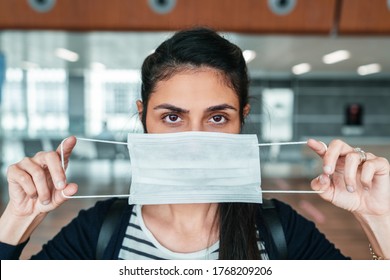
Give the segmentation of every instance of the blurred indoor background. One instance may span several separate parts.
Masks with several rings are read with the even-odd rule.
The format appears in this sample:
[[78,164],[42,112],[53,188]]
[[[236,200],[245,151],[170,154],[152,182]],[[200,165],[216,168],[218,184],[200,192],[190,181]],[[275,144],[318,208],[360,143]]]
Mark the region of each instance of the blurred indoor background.
[[[214,28],[242,48],[250,74],[251,113],[246,122],[244,133],[257,133],[260,142],[302,141],[312,137],[329,143],[331,139],[340,138],[371,152],[390,158],[390,0],[109,0],[0,0],[0,180],[1,210],[7,202],[6,166],[42,150],[56,149],[61,140],[70,135],[99,139],[125,141],[128,132],[142,132],[136,114],[135,101],[140,97],[140,68],[143,61],[161,42],[177,30],[197,25]],[[86,194],[127,193],[130,183],[129,158],[125,146],[80,142],[68,170],[68,180],[80,183],[80,192]],[[318,175],[321,166],[317,157],[303,146],[277,146],[270,149],[261,149],[262,185],[263,189],[310,189],[310,180]],[[314,221],[346,254],[362,259],[369,257],[366,239],[350,215],[323,202],[315,195],[278,195],[277,197],[290,203],[300,212]],[[96,200],[79,201],[73,200],[51,215],[33,237],[24,258],[34,252],[80,209],[94,204]]]

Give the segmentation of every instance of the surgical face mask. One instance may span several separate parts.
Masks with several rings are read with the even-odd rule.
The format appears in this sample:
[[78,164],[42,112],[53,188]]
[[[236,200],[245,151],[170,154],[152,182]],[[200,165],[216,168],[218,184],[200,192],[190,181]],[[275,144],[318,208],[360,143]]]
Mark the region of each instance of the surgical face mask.
[[132,177],[129,200],[130,204],[170,204],[193,203],[226,202],[241,202],[262,203],[262,197],[258,140],[256,135],[249,135],[203,132],[184,132],[180,133],[156,134],[128,134],[128,147],[131,161]]
[[[114,144],[127,145],[129,150],[132,176],[129,194],[81,195],[68,196],[63,193],[66,198],[94,198],[129,197],[129,204],[166,204],[189,203],[226,202],[237,202],[262,203],[262,193],[282,193],[286,194],[303,193],[318,193],[322,191],[290,190],[261,190],[261,183],[259,147],[265,146],[306,144],[306,142],[263,143],[259,144],[256,135],[242,134],[233,134],[206,132],[183,132],[179,133],[159,134],[128,134],[128,142],[119,142],[93,139],[77,138],[78,141],[100,142]],[[64,170],[65,166],[63,152],[63,144],[66,139],[61,144],[61,159]]]

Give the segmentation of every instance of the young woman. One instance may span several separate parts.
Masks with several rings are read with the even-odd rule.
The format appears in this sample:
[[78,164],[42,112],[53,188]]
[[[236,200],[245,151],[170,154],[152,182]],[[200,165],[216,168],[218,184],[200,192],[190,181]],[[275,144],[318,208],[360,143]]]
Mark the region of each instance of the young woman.
[[[240,49],[211,30],[198,28],[179,32],[159,46],[154,53],[147,57],[142,67],[142,101],[137,102],[138,110],[146,133],[171,133],[189,131],[201,131],[239,134],[246,116],[249,112],[247,68]],[[108,259],[259,259],[276,258],[266,232],[257,221],[262,220],[257,204],[239,203],[200,203],[194,204],[141,205],[128,206],[121,216],[120,226],[116,229],[102,258]],[[311,189],[324,191],[320,195],[326,200],[353,213],[365,231],[374,251],[383,258],[390,258],[390,195],[389,162],[383,158],[357,150],[340,140],[335,140],[326,147],[320,142],[310,139],[307,145],[323,159],[323,173],[311,182]],[[8,176],[10,201],[0,220],[0,257],[4,259],[18,258],[30,235],[50,211],[54,210],[67,200],[61,193],[71,196],[77,192],[77,185],[67,181],[57,152],[41,152],[31,158],[27,158],[9,167]],[[94,259],[96,255],[96,246],[103,219],[114,199],[97,203],[93,208],[81,211],[77,217],[44,246],[34,259]],[[283,202],[275,201],[286,238],[289,259],[346,259],[313,225]],[[68,159],[76,142],[73,136],[64,143],[65,158]]]

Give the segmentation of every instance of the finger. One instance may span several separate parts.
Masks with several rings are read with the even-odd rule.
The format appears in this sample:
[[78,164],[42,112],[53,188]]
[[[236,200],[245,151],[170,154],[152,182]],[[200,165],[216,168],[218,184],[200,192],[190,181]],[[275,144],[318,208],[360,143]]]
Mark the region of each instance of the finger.
[[36,165],[40,166],[43,171],[49,173],[45,175],[48,185],[53,186],[58,189],[63,189],[65,186],[66,178],[64,170],[62,168],[60,159],[58,153],[51,151],[53,152],[38,152],[31,160],[36,163]]
[[345,184],[347,191],[352,193],[356,190],[357,186],[357,175],[358,169],[361,163],[361,159],[359,154],[356,152],[351,152],[353,153],[348,153],[345,157],[344,178]]
[[340,156],[344,156],[348,154],[349,153],[354,151],[353,148],[344,142],[340,140],[333,140],[329,145],[327,151],[323,157],[323,169],[324,173],[330,175],[334,173],[335,169],[335,167]]
[[329,176],[325,174],[321,174],[321,175],[311,181],[311,188],[315,191],[321,191],[320,196],[326,200],[329,201],[333,200],[332,199],[332,195],[331,180]]
[[320,156],[322,157],[327,151],[327,146],[324,142],[315,140],[314,139],[310,139],[307,141],[307,145],[315,152]]
[[312,180],[311,185],[312,189],[315,191],[323,191],[327,189],[330,185],[330,179],[328,175],[322,174],[316,178]]
[[[48,181],[43,166],[38,163],[34,160],[30,158],[26,158],[17,165],[26,172],[26,177],[29,175],[32,180],[32,186],[30,183],[28,186],[29,189],[34,188],[37,196],[40,201],[44,204],[48,204],[50,202],[51,192],[51,188],[48,184]],[[37,154],[37,157],[41,157],[45,153],[41,152]]]
[[367,157],[372,159],[367,160],[364,164],[363,162],[360,180],[363,187],[365,190],[371,189],[374,178],[375,175],[382,176],[389,176],[389,168],[390,168],[388,160],[384,158],[380,157],[375,157],[373,154],[367,153]]
[[60,156],[55,152],[48,152],[42,160],[43,160],[47,167],[51,176],[52,182],[56,189],[61,190],[66,186],[66,177],[64,169],[62,168]]
[[[60,191],[56,191],[54,198],[54,203],[56,203],[58,205],[62,204],[62,203],[71,198],[65,197],[68,196],[72,196],[77,193],[78,187],[78,185],[74,183],[69,183],[64,189]],[[63,195],[65,194],[66,196]]]
[[[9,166],[8,170],[7,171],[7,178],[9,185],[10,189],[10,193],[15,188],[21,188],[26,195],[33,199],[37,197],[37,192],[35,186],[31,177],[28,173],[23,170],[16,164]],[[17,197],[20,199],[24,199],[24,194],[23,197]]]
[[59,156],[60,156],[61,160],[64,165],[64,168],[66,168],[70,156],[75,146],[77,141],[76,137],[72,136],[70,136],[62,141],[62,142],[58,147],[56,151]]

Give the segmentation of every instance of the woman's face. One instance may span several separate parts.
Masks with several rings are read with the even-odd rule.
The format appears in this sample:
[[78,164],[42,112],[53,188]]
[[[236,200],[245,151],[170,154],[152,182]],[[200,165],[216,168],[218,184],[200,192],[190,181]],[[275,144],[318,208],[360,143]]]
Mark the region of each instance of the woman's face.
[[[220,74],[215,70],[208,68],[201,68],[194,70],[184,71],[174,75],[170,79],[158,82],[155,91],[150,95],[146,117],[146,126],[149,133],[168,133],[188,131],[201,131],[231,133],[239,133],[241,126],[239,104],[239,100],[237,95],[226,83]],[[141,101],[137,103],[139,113],[142,114],[143,106]],[[249,104],[244,109],[244,116],[249,112]]]

